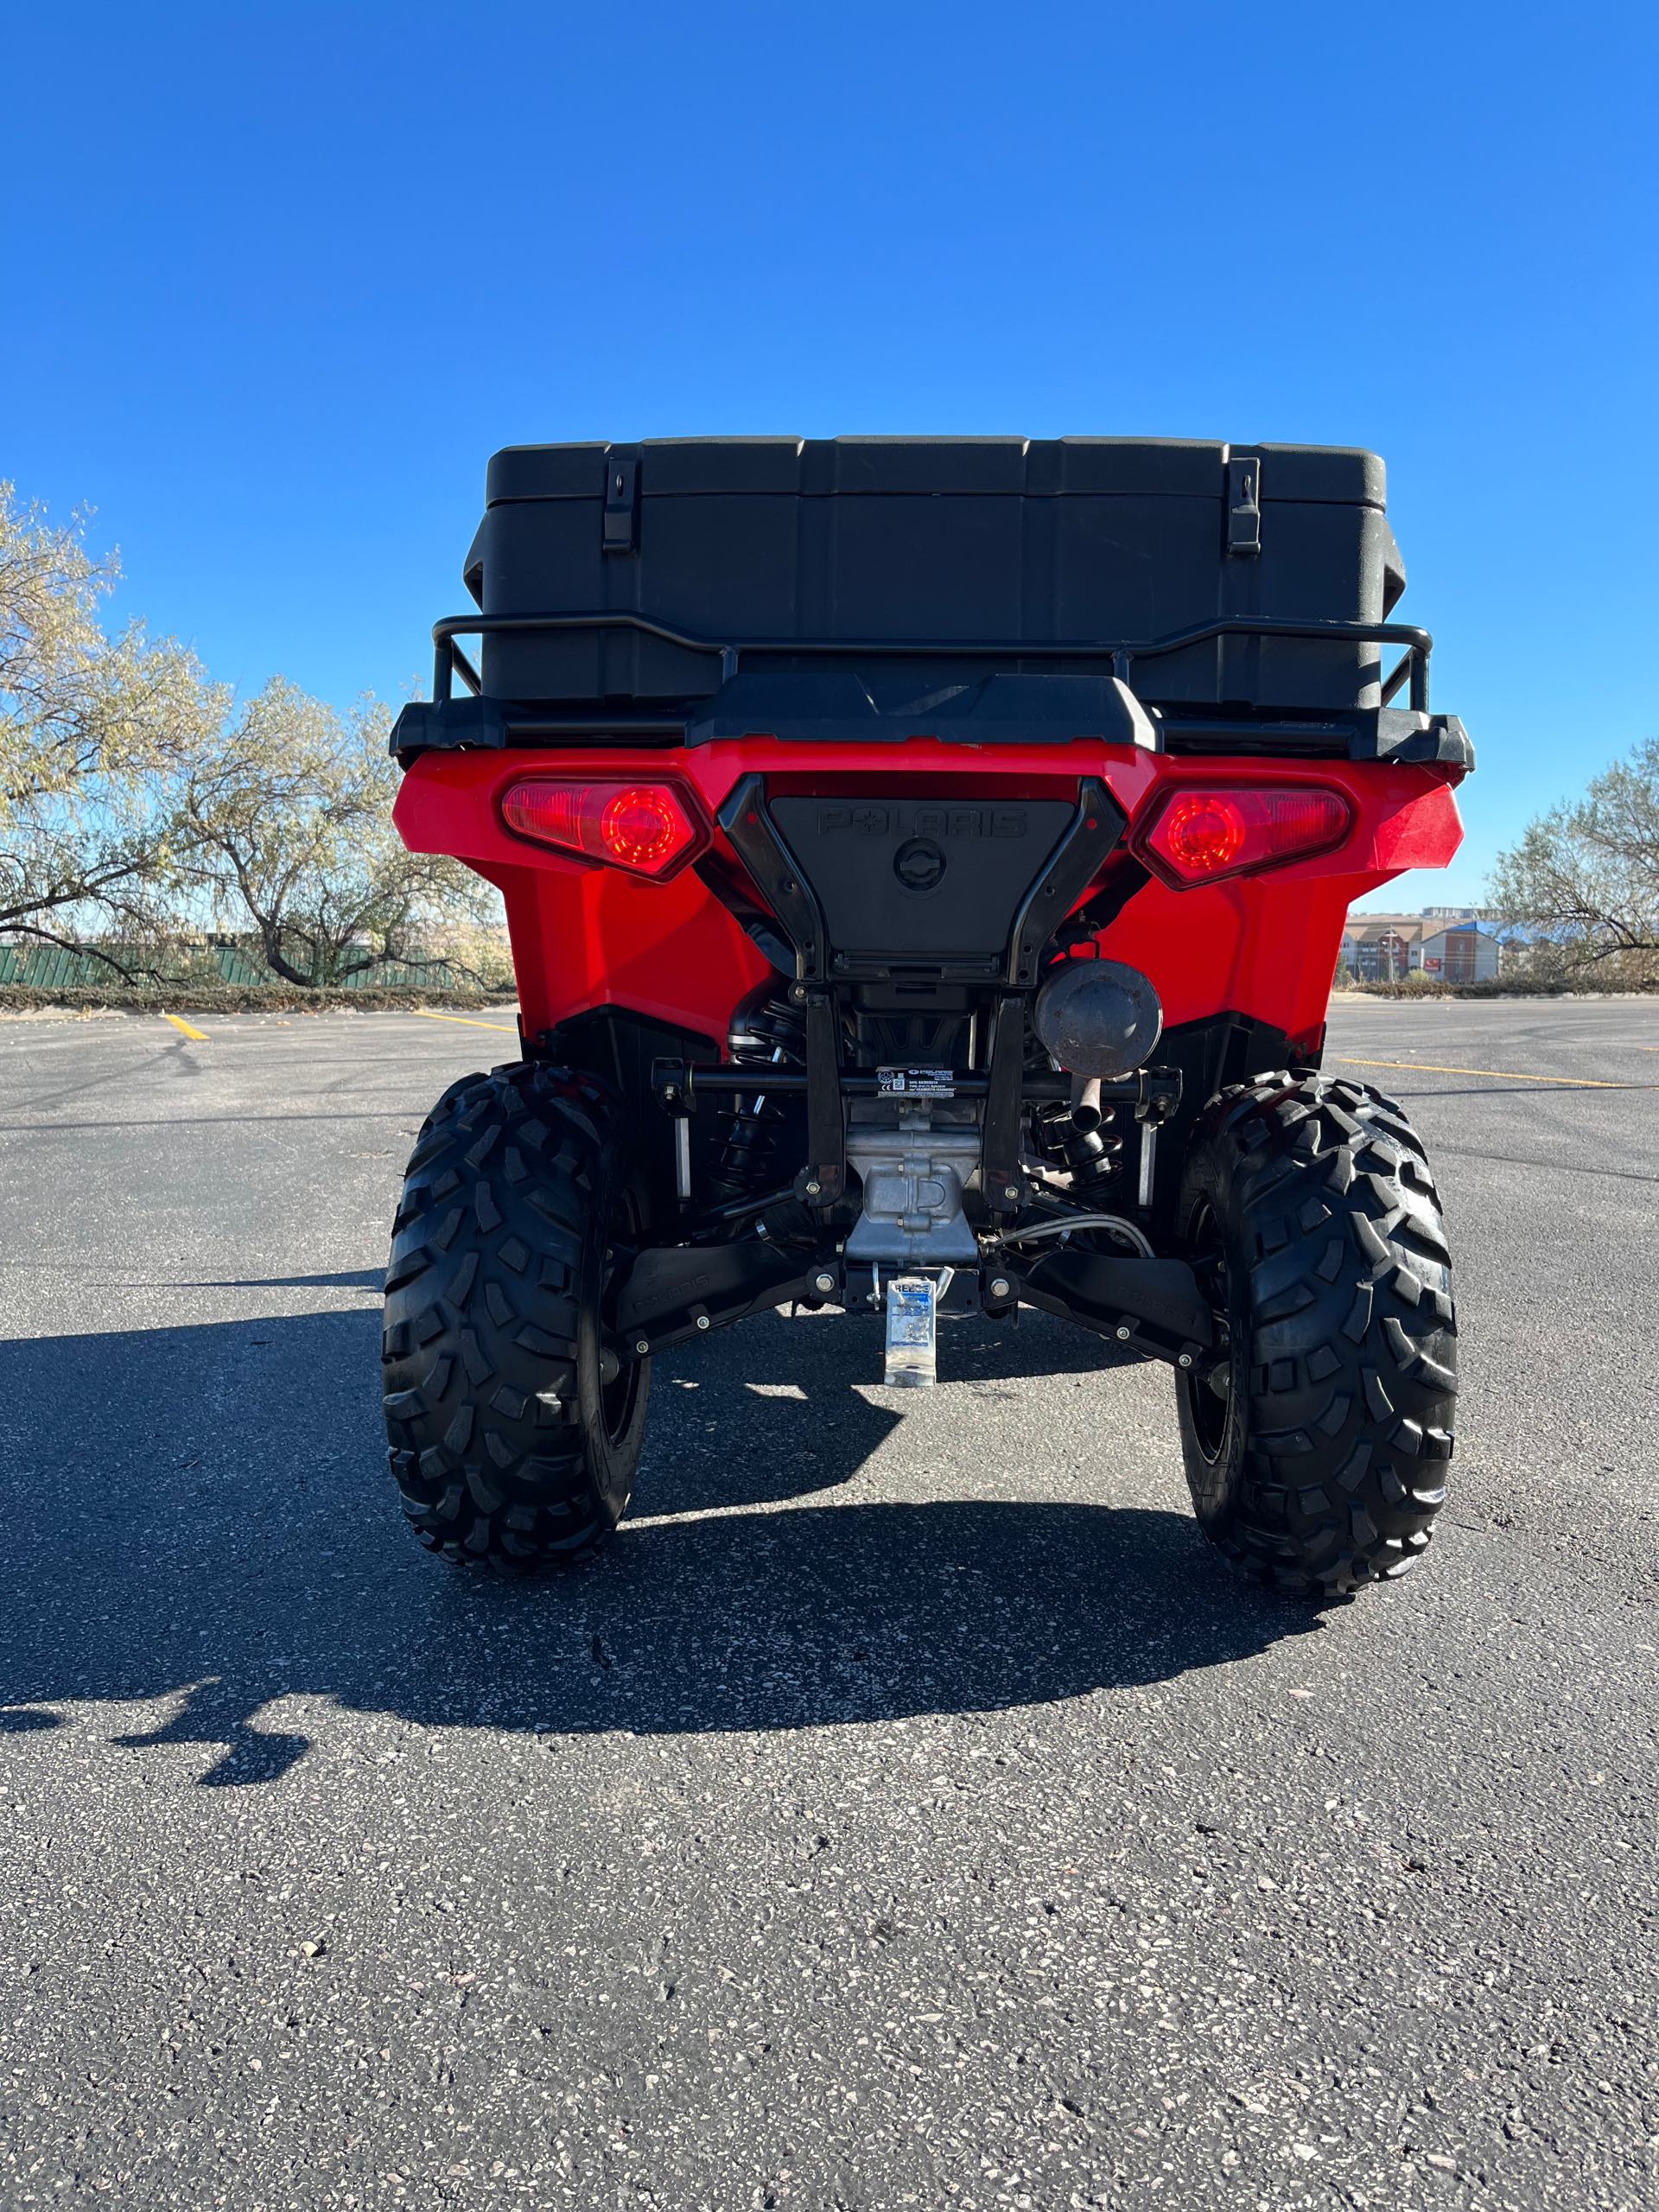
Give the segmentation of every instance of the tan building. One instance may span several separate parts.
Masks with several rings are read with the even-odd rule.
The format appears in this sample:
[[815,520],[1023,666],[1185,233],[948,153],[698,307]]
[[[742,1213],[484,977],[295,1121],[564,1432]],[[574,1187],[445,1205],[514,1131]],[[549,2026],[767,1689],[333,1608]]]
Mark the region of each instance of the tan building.
[[1351,912],[1342,941],[1341,964],[1359,981],[1404,981],[1419,973],[1427,980],[1455,983],[1490,980],[1497,976],[1499,960],[1498,939],[1470,912],[1432,909],[1415,914]]

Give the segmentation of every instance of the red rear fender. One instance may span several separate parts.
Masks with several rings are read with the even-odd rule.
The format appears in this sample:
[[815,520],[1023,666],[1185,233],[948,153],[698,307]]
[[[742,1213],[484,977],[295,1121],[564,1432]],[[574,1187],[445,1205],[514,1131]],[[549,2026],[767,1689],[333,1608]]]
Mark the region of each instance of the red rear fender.
[[1171,1024],[1232,1010],[1300,1035],[1321,1022],[1348,906],[1404,869],[1446,866],[1463,837],[1449,772],[1437,767],[1170,756],[1092,744],[973,748],[918,739],[898,752],[887,746],[803,745],[760,736],[693,748],[428,753],[411,766],[398,797],[395,820],[410,849],[458,857],[504,893],[525,1027],[531,1034],[592,1007],[616,1004],[702,1033],[723,1044],[733,1007],[771,971],[764,957],[695,868],[658,883],[535,845],[505,828],[499,804],[505,788],[529,775],[673,777],[693,788],[712,817],[741,776],[757,772],[800,790],[936,797],[982,793],[1018,798],[1050,795],[1086,774],[1102,775],[1130,818],[1130,839],[1173,785],[1313,784],[1344,793],[1354,812],[1351,830],[1339,846],[1316,857],[1196,888],[1174,890],[1154,876],[1103,934],[1102,944],[1153,978]]

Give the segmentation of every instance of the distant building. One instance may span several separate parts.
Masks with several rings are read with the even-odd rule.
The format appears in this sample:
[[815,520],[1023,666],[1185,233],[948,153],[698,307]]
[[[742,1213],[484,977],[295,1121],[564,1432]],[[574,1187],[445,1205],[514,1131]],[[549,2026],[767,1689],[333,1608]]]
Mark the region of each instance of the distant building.
[[1415,914],[1351,913],[1343,935],[1340,963],[1359,982],[1401,982],[1420,974],[1427,981],[1463,983],[1495,979],[1499,970],[1499,948],[1497,937],[1477,919],[1472,909],[1430,908]]

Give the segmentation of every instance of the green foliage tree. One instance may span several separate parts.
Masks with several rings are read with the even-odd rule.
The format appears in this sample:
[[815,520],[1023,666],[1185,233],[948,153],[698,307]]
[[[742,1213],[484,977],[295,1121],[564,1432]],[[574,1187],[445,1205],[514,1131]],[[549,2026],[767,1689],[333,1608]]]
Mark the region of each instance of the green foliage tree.
[[1559,804],[1529,824],[1517,844],[1500,855],[1490,887],[1489,907],[1499,922],[1527,932],[1538,950],[1539,966],[1570,972],[1596,969],[1635,981],[1659,973],[1659,739],[1649,738],[1630,756],[1592,779],[1580,799]]

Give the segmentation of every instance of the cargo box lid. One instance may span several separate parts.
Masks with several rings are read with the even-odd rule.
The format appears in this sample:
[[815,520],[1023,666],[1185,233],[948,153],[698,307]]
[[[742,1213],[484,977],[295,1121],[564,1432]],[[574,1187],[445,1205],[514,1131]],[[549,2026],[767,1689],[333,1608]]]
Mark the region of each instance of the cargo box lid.
[[613,454],[626,453],[639,461],[639,495],[649,499],[710,495],[833,497],[867,495],[1054,497],[1073,494],[1217,498],[1229,459],[1261,456],[1262,500],[1384,506],[1385,477],[1382,459],[1365,449],[1278,444],[1231,445],[1211,441],[1076,436],[1033,441],[1016,436],[851,436],[820,440],[767,436],[654,439],[630,445],[594,442],[505,447],[489,461],[486,496],[489,505],[522,500],[601,499]]

